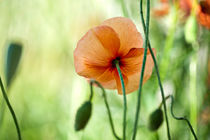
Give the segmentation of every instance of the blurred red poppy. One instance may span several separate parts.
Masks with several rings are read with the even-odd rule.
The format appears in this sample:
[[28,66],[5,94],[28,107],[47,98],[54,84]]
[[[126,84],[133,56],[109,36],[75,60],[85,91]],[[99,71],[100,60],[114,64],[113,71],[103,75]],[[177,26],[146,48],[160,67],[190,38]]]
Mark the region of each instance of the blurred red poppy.
[[161,5],[158,9],[157,7],[153,9],[153,15],[156,17],[160,17],[164,16],[168,14],[170,9],[169,1],[167,0],[160,0],[160,5]]
[[179,7],[184,14],[184,16],[185,18],[189,16],[191,12],[193,0],[179,0]]
[[198,8],[198,13],[197,18],[199,23],[209,29],[210,29],[210,0],[204,0],[206,1],[201,1]]

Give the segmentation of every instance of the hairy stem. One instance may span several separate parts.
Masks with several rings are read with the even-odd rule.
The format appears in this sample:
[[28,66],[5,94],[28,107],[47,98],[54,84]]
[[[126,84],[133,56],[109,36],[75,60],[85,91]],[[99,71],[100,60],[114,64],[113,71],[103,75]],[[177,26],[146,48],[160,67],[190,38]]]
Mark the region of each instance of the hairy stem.
[[172,95],[170,95],[171,99],[171,114],[174,119],[178,120],[182,120],[186,121],[190,129],[192,134],[193,134],[195,140],[197,140],[198,139],[195,133],[195,131],[194,131],[192,126],[189,120],[185,117],[177,117],[174,115],[173,108],[173,104],[174,100]]
[[[143,82],[144,73],[146,61],[147,53],[148,39],[149,41],[148,37],[149,39],[149,27],[150,11],[150,0],[147,0],[147,16],[146,21],[147,27],[146,25],[145,41],[144,46],[145,50],[144,51],[143,62],[141,70],[141,74],[140,79],[139,88],[137,97],[138,101],[137,102],[136,113],[134,125],[133,135],[132,139],[135,140],[136,136],[136,134],[138,122],[139,117],[140,113],[140,108],[141,98],[141,94]],[[140,5],[142,4],[142,0],[140,0]]]
[[91,95],[90,93],[89,101],[92,101],[93,95],[93,82],[91,80],[90,85],[90,89]]
[[117,140],[121,140],[121,138],[116,134],[113,121],[110,109],[109,105],[107,100],[106,93],[102,85],[98,82],[94,80],[90,80],[92,81],[90,82],[92,87],[93,83],[95,83],[100,89],[101,87],[103,97],[104,99],[105,105],[107,109],[109,120],[112,131],[112,132],[114,136]]
[[[148,45],[150,52],[152,56],[152,58],[154,62],[156,73],[158,78],[158,82],[160,87],[162,99],[164,107],[164,113],[166,121],[167,131],[167,135],[169,140],[171,140],[170,131],[169,123],[167,113],[166,104],[164,92],[160,78],[159,70],[158,67],[155,56],[152,50],[150,42],[148,40]],[[143,13],[143,5],[142,7],[143,3],[142,0],[140,2],[140,10],[141,20],[143,25],[144,31],[144,32],[148,31],[145,29],[148,28],[145,24]]]
[[115,64],[120,78],[123,94],[124,105],[123,120],[123,140],[126,140],[126,120],[127,106],[127,102],[125,88],[123,77],[120,69],[119,62],[120,61],[116,61]]

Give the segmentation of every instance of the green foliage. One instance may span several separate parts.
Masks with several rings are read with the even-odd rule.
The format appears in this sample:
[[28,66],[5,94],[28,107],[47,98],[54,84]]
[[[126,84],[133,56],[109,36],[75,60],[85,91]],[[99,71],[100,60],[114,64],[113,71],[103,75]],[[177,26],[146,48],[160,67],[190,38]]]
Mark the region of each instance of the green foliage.
[[188,43],[194,43],[196,41],[197,35],[197,25],[196,16],[192,15],[188,18],[188,19],[185,26],[185,38]]
[[[0,4],[0,74],[4,72],[3,58],[5,57],[4,51],[6,42],[11,39],[19,39],[24,45],[24,63],[21,67],[21,73],[16,73],[18,77],[15,83],[9,91],[10,95],[9,97],[19,121],[24,140],[110,140],[114,139],[110,127],[103,98],[97,93],[101,93],[101,89],[95,88],[96,93],[93,99],[94,105],[92,109],[91,123],[88,123],[88,128],[81,132],[75,132],[74,128],[75,114],[82,101],[87,98],[89,90],[89,86],[86,81],[75,73],[72,54],[77,42],[88,29],[99,24],[104,20],[113,17],[123,15],[121,9],[120,0],[104,0],[100,1],[96,0],[87,1],[81,0],[40,0],[32,1],[28,0],[14,1],[3,0]],[[189,98],[193,95],[189,91],[189,83],[191,80],[189,74],[189,65],[193,51],[191,43],[187,43],[185,36],[189,36],[194,35],[189,32],[185,35],[185,27],[186,23],[179,18],[177,23],[172,22],[174,9],[174,5],[169,5],[172,6],[169,15],[158,19],[151,16],[150,37],[151,45],[156,51],[156,55],[159,66],[161,62],[166,63],[166,67],[158,67],[165,70],[159,74],[165,79],[161,79],[163,83],[164,89],[168,95],[167,89],[174,95],[176,103],[174,107],[175,114],[179,115],[183,114],[190,118],[190,112],[191,108]],[[207,59],[210,41],[210,32],[204,28],[197,28],[198,32],[196,40],[199,44],[197,72],[196,98],[198,103],[197,108],[197,128],[203,128],[196,131],[200,140],[204,140],[209,138],[209,120],[205,116],[209,116],[209,86],[207,82]],[[159,128],[155,133],[148,130],[146,126],[150,113],[155,110],[161,101],[159,89],[155,69],[152,76],[143,86],[141,105],[141,113],[139,120],[137,135],[137,139],[149,140],[166,139],[166,130],[164,126]],[[117,134],[122,135],[122,96],[118,95],[117,91],[107,90],[107,99],[108,99],[114,122]],[[16,140],[17,136],[11,116],[7,110],[3,122],[0,126],[0,140]],[[190,133],[188,128],[185,124],[172,119],[171,115],[168,113],[172,135],[172,139],[181,140],[190,139]],[[127,131],[128,137],[132,135],[137,97],[136,91],[128,95]],[[131,1],[125,0],[130,15],[143,37],[143,32],[139,14],[139,1]],[[174,23],[176,27],[171,48],[164,54],[164,48],[167,38],[169,38],[169,30]],[[152,10],[156,5],[159,1],[151,1],[153,4]],[[167,54],[168,61],[161,61],[161,58],[165,58]],[[0,104],[3,98],[0,96]],[[167,102],[167,108],[171,102]],[[100,134],[103,132],[107,137]]]

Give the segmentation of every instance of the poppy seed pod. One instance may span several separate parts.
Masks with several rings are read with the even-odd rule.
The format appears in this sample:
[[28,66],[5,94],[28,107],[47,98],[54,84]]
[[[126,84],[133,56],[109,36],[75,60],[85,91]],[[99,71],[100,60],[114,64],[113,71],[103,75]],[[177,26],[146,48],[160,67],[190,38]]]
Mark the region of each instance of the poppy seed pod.
[[18,67],[18,63],[19,64],[22,52],[22,45],[19,43],[14,42],[10,44],[6,53],[5,64],[5,75],[7,87],[9,87],[11,83],[12,79],[13,79]]
[[92,103],[90,101],[86,101],[78,110],[76,114],[75,125],[75,129],[76,131],[80,131],[80,130],[84,129],[88,122],[90,118],[92,109]]
[[161,109],[157,109],[153,112],[152,112],[149,118],[149,122],[148,126],[151,131],[156,131],[161,125],[163,121],[163,113]]

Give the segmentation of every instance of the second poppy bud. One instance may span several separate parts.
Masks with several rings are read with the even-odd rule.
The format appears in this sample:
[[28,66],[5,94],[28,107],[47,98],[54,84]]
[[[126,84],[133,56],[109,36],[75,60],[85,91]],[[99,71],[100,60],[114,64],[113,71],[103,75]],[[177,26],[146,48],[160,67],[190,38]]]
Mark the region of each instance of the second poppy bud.
[[151,113],[149,118],[149,122],[148,126],[151,131],[156,131],[161,125],[163,121],[163,114],[162,110],[158,108],[159,109],[157,109],[153,112]]

